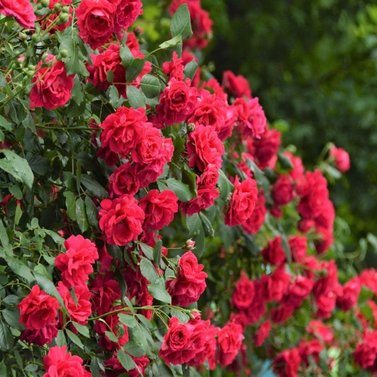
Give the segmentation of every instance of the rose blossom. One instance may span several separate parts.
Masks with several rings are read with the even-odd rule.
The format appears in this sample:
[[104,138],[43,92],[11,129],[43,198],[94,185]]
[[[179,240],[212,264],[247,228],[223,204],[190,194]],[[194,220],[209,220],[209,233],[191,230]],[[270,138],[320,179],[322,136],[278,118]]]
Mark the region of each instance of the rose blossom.
[[232,297],[232,303],[236,308],[241,310],[246,308],[251,305],[254,299],[255,292],[254,283],[249,279],[243,270],[239,279],[236,284]]
[[50,348],[48,354],[44,358],[44,367],[46,372],[42,377],[58,377],[62,376],[83,377],[91,377],[91,373],[85,370],[83,366],[83,361],[80,357],[67,352],[67,346],[60,347],[55,345],[54,347]]
[[105,235],[108,243],[120,246],[124,246],[131,241],[135,240],[142,231],[142,227],[145,217],[144,211],[140,207],[138,201],[130,195],[124,195],[114,200],[106,199],[102,200],[101,204],[101,208],[99,212],[99,225],[101,230]]
[[67,75],[66,69],[64,63],[56,59],[56,57],[50,54],[47,58],[45,62],[48,66],[45,66],[41,60],[36,67],[36,72],[32,80],[33,84],[30,94],[30,108],[33,109],[38,107],[42,107],[48,110],[53,110],[66,104],[70,100],[72,91],[74,84],[74,75]]
[[223,87],[236,97],[242,97],[244,96],[248,98],[251,98],[251,90],[249,84],[249,83],[245,77],[241,75],[236,75],[231,71],[227,70],[229,71],[224,71],[223,76]]
[[219,353],[218,355],[220,364],[224,367],[232,363],[235,358],[240,350],[242,345],[242,342],[244,338],[242,328],[239,324],[233,323],[231,322],[226,325],[219,331],[218,336]]
[[224,146],[213,127],[207,127],[200,125],[196,126],[194,131],[189,134],[187,148],[187,152],[189,160],[189,166],[192,168],[197,167],[202,173],[208,165],[212,164],[219,168],[222,166],[222,156],[224,152]]
[[80,235],[76,236],[70,236],[65,242],[66,252],[58,255],[55,259],[55,267],[60,270],[63,282],[68,287],[74,287],[78,285],[86,284],[90,274],[93,272],[93,268],[92,264],[98,259],[98,252],[94,243]]
[[334,146],[333,145],[330,149],[330,157],[335,163],[336,168],[341,172],[347,172],[350,168],[351,164],[350,162],[350,158],[348,152],[341,148],[338,148]]
[[301,359],[299,351],[296,347],[292,349],[284,350],[277,355],[273,361],[273,370],[277,373],[279,377],[297,377]]
[[262,255],[264,259],[264,260],[273,265],[280,265],[285,262],[286,258],[286,257],[282,244],[282,240],[280,236],[276,236],[273,240],[269,241],[268,245],[262,250]]
[[21,26],[25,28],[34,28],[34,24],[36,20],[36,16],[35,16],[33,8],[29,0],[0,0],[0,14],[7,16],[14,17]]
[[28,295],[22,299],[18,306],[20,313],[20,317],[19,321],[29,330],[39,330],[45,327],[47,325],[55,324],[57,320],[57,312],[60,307],[57,299],[42,291],[38,285],[34,285]]
[[149,191],[147,195],[141,199],[139,205],[143,210],[145,214],[145,218],[143,227],[146,229],[159,230],[167,226],[173,221],[175,213],[177,213],[178,209],[178,198],[174,192],[170,190],[165,190],[161,192],[155,189]]
[[237,176],[234,182],[234,190],[232,196],[230,200],[229,207],[225,216],[225,224],[229,226],[233,226],[240,225],[246,222],[248,218],[252,215],[255,207],[258,195],[258,191],[256,181],[252,178],[248,178],[244,181],[240,182]]
[[90,300],[92,295],[86,285],[80,285],[76,286],[72,289],[76,298],[74,300],[68,288],[64,284],[63,282],[59,282],[57,288],[58,291],[63,300],[65,306],[71,319],[80,324],[85,325],[88,319],[92,312]]
[[103,0],[82,0],[76,10],[76,15],[78,20],[77,25],[79,30],[79,34],[83,41],[88,44],[91,48],[95,49],[101,46],[106,42],[108,42],[114,32],[114,29],[116,5],[113,1]]
[[168,292],[171,294],[173,304],[186,307],[198,301],[199,297],[204,291],[206,287],[206,280],[207,275],[203,270],[204,266],[198,263],[197,257],[191,251],[187,252],[180,258],[178,266],[178,273],[176,278],[172,280],[168,280],[166,284]]

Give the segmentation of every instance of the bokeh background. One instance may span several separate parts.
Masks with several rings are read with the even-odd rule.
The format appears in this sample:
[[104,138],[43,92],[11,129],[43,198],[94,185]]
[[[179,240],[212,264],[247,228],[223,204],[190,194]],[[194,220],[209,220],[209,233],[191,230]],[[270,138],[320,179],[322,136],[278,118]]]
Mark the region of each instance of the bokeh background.
[[350,232],[346,243],[350,250],[355,248],[359,239],[377,231],[377,3],[373,1],[343,0],[278,0],[274,1],[256,0],[203,0],[204,7],[209,11],[214,22],[214,37],[207,50],[206,61],[214,64],[214,74],[219,77],[224,70],[229,69],[244,75],[250,80],[254,96],[259,96],[270,122],[287,131],[284,135],[284,145],[295,144],[307,165],[313,165],[327,142],[331,141],[350,152],[352,163],[352,169],[330,189],[339,214],[350,226]]

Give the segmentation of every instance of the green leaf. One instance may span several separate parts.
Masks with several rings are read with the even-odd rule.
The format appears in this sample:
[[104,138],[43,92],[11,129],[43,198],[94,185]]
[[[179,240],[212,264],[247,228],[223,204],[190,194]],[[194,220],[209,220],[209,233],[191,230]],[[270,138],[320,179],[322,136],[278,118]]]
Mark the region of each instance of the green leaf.
[[88,327],[75,322],[73,322],[73,325],[80,334],[87,338],[90,338],[90,334],[89,329]]
[[0,127],[8,131],[11,131],[12,129],[12,123],[7,120],[2,116],[0,114]]
[[18,181],[24,183],[27,187],[32,188],[34,177],[33,173],[26,159],[19,156],[11,150],[6,149],[4,150],[0,150],[0,152],[4,154],[5,158],[0,159],[0,169],[5,171],[12,176]]
[[151,98],[158,96],[160,94],[161,88],[160,80],[156,77],[150,74],[145,74],[147,75],[144,75],[141,81],[141,88],[146,97]]
[[74,221],[76,221],[76,198],[74,193],[69,191],[65,191],[63,194],[63,195],[65,198],[65,202],[67,210],[67,213],[70,219]]
[[197,177],[193,170],[188,167],[187,164],[184,164],[182,168],[182,182],[188,185],[191,192],[195,198],[198,194],[197,192],[196,177]]
[[169,178],[169,179],[163,181],[166,185],[171,191],[175,192],[180,201],[185,202],[191,199],[192,199],[193,196],[190,190],[189,186],[178,180],[173,178]]
[[82,102],[84,98],[83,88],[79,78],[78,76],[75,76],[74,81],[74,86],[71,93],[72,93],[72,98],[74,102],[78,105],[80,105]]
[[144,348],[139,345],[132,342],[128,342],[123,348],[127,353],[135,357],[140,357],[145,355],[145,351]]
[[153,283],[159,279],[159,276],[154,266],[151,261],[147,259],[142,257],[141,261],[140,262],[140,270],[142,275],[151,283]]
[[18,259],[11,256],[7,256],[6,261],[10,269],[17,275],[21,278],[29,283],[31,283],[34,279],[34,277],[29,267],[22,261]]
[[182,45],[182,36],[178,35],[176,36],[175,36],[169,40],[164,42],[159,45],[159,48],[163,49],[167,49],[179,46],[180,45]]
[[186,77],[192,80],[194,77],[197,71],[198,67],[199,67],[197,62],[194,60],[193,60],[187,64],[186,65],[184,69],[184,71],[185,77]]
[[79,348],[84,349],[84,346],[80,338],[75,334],[71,331],[67,329],[65,330],[67,334],[67,335],[71,341],[79,347]]
[[153,260],[153,248],[150,246],[146,244],[141,242],[140,245],[141,250],[148,259]]
[[131,84],[133,80],[135,80],[137,77],[141,72],[144,66],[144,61],[143,59],[135,58],[129,66],[127,67],[126,72],[126,79],[127,83]]
[[56,346],[57,345],[61,347],[67,344],[65,336],[63,330],[59,330],[56,338],[55,339]]
[[162,240],[158,240],[153,250],[153,259],[157,266],[159,266],[161,261],[162,245]]
[[7,351],[11,349],[13,345],[13,337],[7,325],[0,321],[0,350],[5,351]]
[[120,96],[117,88],[113,85],[111,85],[107,91],[107,96],[108,94],[110,104],[115,108],[117,108],[122,105],[123,102],[123,98],[121,97]]
[[148,288],[149,291],[154,298],[162,302],[166,303],[171,304],[171,297],[169,293],[167,291],[164,282],[161,278],[159,282],[158,280],[158,283],[149,285]]
[[98,213],[97,208],[94,203],[92,199],[88,197],[85,197],[85,205],[86,213],[88,220],[89,224],[95,227],[97,227],[98,226],[97,211]]
[[207,217],[203,212],[200,212],[199,215],[202,221],[203,227],[205,231],[206,234],[211,237],[214,237],[215,232],[214,231],[213,227],[210,221]]
[[84,174],[82,174],[80,179],[80,183],[86,188],[88,192],[97,198],[102,199],[106,197],[107,197],[107,192],[103,186],[99,183],[92,177],[88,175]]
[[127,96],[127,98],[131,107],[136,108],[145,108],[146,104],[146,99],[144,93],[139,89],[131,85],[128,85],[126,90]]
[[190,316],[186,313],[181,310],[173,308],[170,308],[170,313],[172,317],[177,317],[181,323],[185,323],[189,321],[190,320]]
[[86,68],[85,63],[87,61],[86,57],[83,52],[84,48],[83,44],[81,40],[78,35],[77,29],[72,26],[66,29],[62,32],[56,33],[60,44],[59,49],[61,51],[65,50],[66,54],[62,58],[62,60],[65,64],[68,75],[73,74],[79,74],[85,77],[87,77],[89,74]]
[[105,331],[105,336],[111,341],[115,343],[118,343],[118,337],[111,331]]
[[219,172],[219,177],[218,184],[220,191],[220,195],[221,199],[226,200],[231,192],[233,191],[233,185],[229,180],[225,174],[223,170],[220,169]]
[[133,328],[137,326],[137,321],[133,315],[128,315],[121,313],[119,314],[118,315],[119,321],[125,325],[129,328]]
[[17,310],[4,309],[1,313],[2,313],[4,320],[12,327],[18,329],[22,329],[22,326],[19,321],[19,311]]
[[136,367],[135,363],[131,357],[122,350],[119,350],[117,353],[117,357],[119,361],[123,367],[126,371],[129,371],[135,368]]
[[80,229],[83,233],[87,230],[89,225],[88,222],[85,209],[85,204],[83,199],[82,198],[78,198],[76,201],[76,217],[77,225],[78,223]]
[[37,283],[41,288],[43,290],[50,295],[54,297],[59,301],[60,305],[64,308],[65,306],[63,301],[60,295],[52,281],[51,281],[47,278],[45,276],[41,275],[35,273],[34,275]]
[[189,38],[192,34],[191,22],[190,17],[190,13],[187,4],[182,4],[177,10],[173,16],[170,29],[173,36],[182,36],[183,40],[185,38]]
[[7,232],[5,228],[2,220],[0,218],[0,241],[4,248],[7,248],[9,245],[9,240]]
[[129,67],[133,62],[135,59],[131,51],[127,45],[125,44],[120,47],[120,56],[122,64],[125,68]]

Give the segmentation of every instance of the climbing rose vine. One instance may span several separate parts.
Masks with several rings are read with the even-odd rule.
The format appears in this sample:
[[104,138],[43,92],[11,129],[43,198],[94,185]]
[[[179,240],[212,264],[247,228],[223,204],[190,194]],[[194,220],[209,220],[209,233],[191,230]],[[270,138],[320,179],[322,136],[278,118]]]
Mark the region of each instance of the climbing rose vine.
[[295,146],[282,147],[284,123],[269,124],[262,104],[244,77],[227,70],[219,81],[202,62],[203,50],[211,40],[213,20],[198,0],[174,0],[170,3],[133,0],[0,0],[0,245],[0,375],[58,377],[175,376],[222,375],[262,375],[293,376],[361,375],[377,372],[376,302],[377,270],[362,270],[351,263],[353,257],[361,260],[374,236],[360,242],[360,250],[346,258],[340,239],[346,226],[336,215],[327,185],[351,167],[348,152],[331,144],[325,147],[319,165],[310,170],[304,167]]

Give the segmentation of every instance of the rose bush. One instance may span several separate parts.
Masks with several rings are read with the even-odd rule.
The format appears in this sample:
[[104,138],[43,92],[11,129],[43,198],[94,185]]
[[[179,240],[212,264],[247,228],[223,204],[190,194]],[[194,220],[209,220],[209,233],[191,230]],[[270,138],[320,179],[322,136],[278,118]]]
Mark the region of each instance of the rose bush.
[[369,243],[377,243],[373,236],[360,241],[360,249],[350,256],[345,254],[341,244],[348,227],[336,215],[330,198],[326,173],[345,173],[351,165],[347,151],[329,144],[319,165],[312,171],[306,170],[294,146],[283,149],[281,132],[271,124],[245,78],[226,70],[222,83],[212,76],[208,66],[200,65],[202,51],[211,38],[212,19],[199,0],[177,0],[160,7],[161,34],[166,40],[158,45],[150,27],[150,4],[139,0],[26,1],[14,2],[0,0],[2,39],[0,43],[0,246],[0,376],[169,376],[238,375],[273,373],[278,376],[363,375],[377,371],[377,347],[374,334],[377,317],[376,293],[377,270],[360,270],[357,262],[364,258]]

